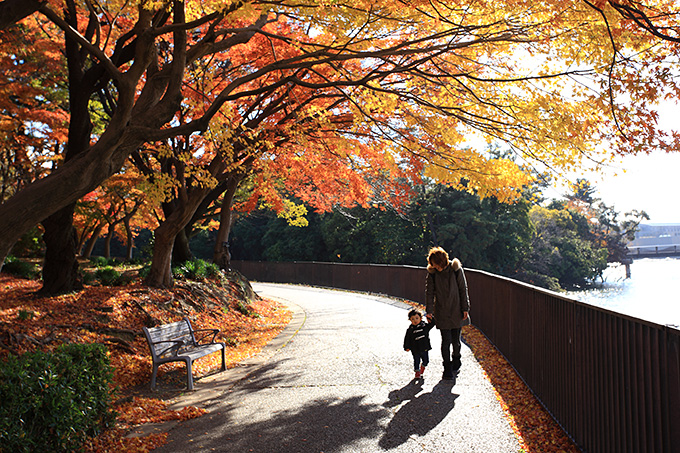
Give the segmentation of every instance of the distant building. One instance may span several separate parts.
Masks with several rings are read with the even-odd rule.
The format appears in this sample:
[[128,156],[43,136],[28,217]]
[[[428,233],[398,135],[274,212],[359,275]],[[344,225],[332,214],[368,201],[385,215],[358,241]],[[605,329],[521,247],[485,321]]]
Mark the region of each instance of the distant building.
[[628,244],[631,247],[657,246],[662,245],[680,245],[680,224],[640,224],[634,240]]

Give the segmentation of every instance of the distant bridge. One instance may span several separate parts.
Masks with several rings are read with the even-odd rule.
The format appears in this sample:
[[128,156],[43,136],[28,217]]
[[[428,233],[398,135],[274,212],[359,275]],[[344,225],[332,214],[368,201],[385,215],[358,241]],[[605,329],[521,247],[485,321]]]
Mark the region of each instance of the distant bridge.
[[628,246],[628,257],[632,259],[650,257],[671,257],[680,256],[680,244],[665,244],[661,245]]

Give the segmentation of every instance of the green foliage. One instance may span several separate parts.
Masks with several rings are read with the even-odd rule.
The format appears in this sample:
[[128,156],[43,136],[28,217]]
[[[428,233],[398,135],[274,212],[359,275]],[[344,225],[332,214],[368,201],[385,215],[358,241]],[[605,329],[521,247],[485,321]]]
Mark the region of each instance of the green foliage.
[[523,271],[519,276],[523,281],[528,282],[536,286],[558,292],[564,289],[561,287],[558,279],[538,272],[532,271]]
[[215,231],[203,230],[198,229],[189,239],[189,243],[192,254],[199,259],[210,260],[213,255],[213,251],[215,243]]
[[616,211],[602,204],[595,206],[590,185],[580,180],[577,193],[562,200],[552,200],[547,207],[538,207],[537,187],[527,187],[523,198],[513,204],[503,204],[492,198],[481,199],[477,196],[441,185],[422,186],[419,193],[403,211],[358,208],[321,214],[312,212],[308,214],[309,226],[304,228],[292,227],[271,213],[258,211],[238,219],[232,230],[232,259],[276,261],[312,261],[424,265],[427,251],[431,245],[440,245],[467,267],[489,271],[553,290],[586,286],[599,277],[609,262],[619,260],[626,255],[626,242],[634,237],[635,230],[645,213],[628,213],[622,222],[618,220]]
[[320,227],[320,215],[312,212],[307,215],[308,226],[304,227],[292,226],[284,219],[269,211],[259,210],[240,218],[233,227],[230,251],[234,259],[244,256],[253,257],[247,259],[274,261],[302,261],[327,260],[329,256],[325,248]]
[[[446,186],[438,185],[425,189],[416,201],[417,205],[413,213],[422,223],[429,245],[439,245],[446,249],[450,255],[460,258],[465,266],[510,276],[517,272],[523,258],[528,252],[530,246],[532,226],[528,215],[529,205],[526,200],[521,200],[514,204],[503,204],[492,198],[482,199],[475,195],[458,191]],[[424,256],[417,264],[424,265]]]
[[79,450],[86,436],[96,435],[115,420],[115,414],[111,409],[111,387],[113,380],[113,372],[104,346],[95,344],[67,344],[59,347],[55,353],[38,352],[25,354],[19,357],[10,356],[7,361],[0,363],[0,443],[4,452],[67,452]]
[[12,248],[12,253],[13,255],[25,258],[35,258],[43,256],[44,247],[44,243],[42,240],[42,229],[36,226],[32,228],[17,241]]
[[24,321],[29,320],[34,318],[35,314],[33,311],[20,309],[18,313],[18,319],[22,321]]
[[87,285],[91,285],[96,279],[94,273],[89,272],[85,272],[83,273],[82,274],[82,280],[83,284]]
[[524,264],[524,273],[520,275],[520,279],[540,285],[540,281],[534,281],[535,275],[540,275],[553,277],[558,281],[560,286],[572,289],[586,284],[602,274],[603,270],[607,267],[607,248],[599,247],[594,241],[586,219],[578,213],[564,209],[541,208],[537,206],[531,209],[531,218],[536,230],[532,243],[531,252]]
[[125,280],[120,272],[111,266],[106,266],[96,270],[95,275],[96,279],[100,281],[102,285],[109,286],[119,286],[124,284]]
[[220,269],[218,265],[201,259],[194,259],[196,260],[187,261],[178,266],[172,267],[173,278],[185,278],[195,280],[213,278],[220,275]]
[[426,246],[423,242],[422,229],[418,224],[412,221],[407,212],[400,214],[393,210],[388,210],[355,208],[344,212],[335,212],[323,215],[321,228],[322,236],[325,246],[329,253],[329,261],[389,264],[422,264]]
[[90,259],[90,263],[94,266],[99,268],[103,268],[109,266],[111,266],[115,264],[115,260],[111,258],[106,258],[102,256],[96,256],[91,258]]
[[1,271],[26,279],[34,279],[40,276],[40,269],[35,265],[12,256],[10,256],[6,259]]
[[291,227],[270,214],[260,211],[239,219],[232,230],[232,259],[279,261],[317,261],[415,265],[424,266],[428,248],[435,244],[443,246],[468,266],[508,275],[512,274],[528,251],[531,235],[527,201],[508,206],[491,199],[482,200],[478,197],[443,186],[422,188],[421,194],[400,213],[392,209],[356,208],[324,214],[308,213],[309,226],[304,228]]
[[148,263],[139,269],[138,273],[139,277],[143,280],[148,276],[151,270],[151,266],[150,263]]

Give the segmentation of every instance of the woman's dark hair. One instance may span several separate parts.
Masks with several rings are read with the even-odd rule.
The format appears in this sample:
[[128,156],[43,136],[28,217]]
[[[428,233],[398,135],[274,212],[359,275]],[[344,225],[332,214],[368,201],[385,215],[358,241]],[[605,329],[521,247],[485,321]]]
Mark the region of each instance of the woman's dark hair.
[[433,247],[429,250],[427,259],[429,264],[444,267],[448,264],[449,258],[448,253],[441,247]]

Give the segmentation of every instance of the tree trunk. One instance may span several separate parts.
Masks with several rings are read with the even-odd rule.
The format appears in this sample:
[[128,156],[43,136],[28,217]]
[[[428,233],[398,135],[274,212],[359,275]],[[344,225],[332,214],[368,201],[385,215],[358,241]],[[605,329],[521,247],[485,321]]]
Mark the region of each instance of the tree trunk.
[[125,256],[126,261],[131,261],[133,258],[134,236],[130,223],[130,217],[126,216],[123,222],[125,227],[126,235],[126,258]]
[[232,213],[233,201],[238,185],[243,177],[233,177],[229,179],[227,189],[224,194],[220,216],[220,224],[217,235],[213,256],[213,262],[219,265],[222,270],[230,270],[230,262],[231,256],[229,250],[229,245],[228,240],[233,219]]
[[[83,286],[79,281],[77,261],[77,236],[73,224],[73,216],[75,203],[66,207],[51,217],[49,221],[43,222],[46,232],[45,236],[48,237],[47,229],[52,230],[49,234],[53,240],[45,240],[46,248],[44,267],[50,272],[43,272],[43,287],[42,292],[49,294],[71,291]],[[89,110],[89,97],[93,90],[93,85],[83,82],[85,66],[84,56],[80,51],[80,45],[66,36],[65,43],[65,52],[67,60],[69,87],[69,106],[70,114],[67,151],[64,157],[66,163],[84,152],[89,146],[92,127]],[[72,22],[76,19],[67,15],[66,19]],[[71,243],[70,237],[74,237],[75,243]]]
[[209,191],[208,189],[194,189],[174,210],[156,229],[154,233],[155,238],[151,268],[150,272],[146,279],[146,283],[150,286],[159,287],[171,287],[173,283],[171,270],[172,256],[174,246],[177,235],[183,230],[192,217],[201,202],[205,197]]
[[93,232],[82,255],[83,258],[90,258],[94,247],[98,239],[103,228],[103,224],[99,223]]
[[191,251],[188,237],[187,236],[186,231],[183,227],[177,234],[175,238],[172,256],[172,262],[176,264],[185,262],[195,259]]
[[96,229],[96,225],[89,225],[84,227],[82,231],[77,236],[76,251],[78,255],[82,256],[84,247],[87,242],[87,237],[91,234],[90,230],[94,231]]
[[113,237],[114,233],[113,228],[112,226],[108,227],[110,228],[105,238],[104,249],[104,256],[107,260],[111,258],[111,241]]
[[72,224],[73,213],[75,205],[70,205],[45,219],[42,223],[45,230],[43,237],[46,247],[46,252],[43,267],[43,286],[39,292],[45,294],[58,294],[82,288],[82,282],[79,272],[79,267],[75,252],[76,248],[77,236]]
[[171,261],[172,253],[175,237],[171,230],[170,226],[165,222],[154,231],[154,242],[152,262],[150,271],[146,279],[148,285],[156,287],[172,287],[173,283],[171,268]]

